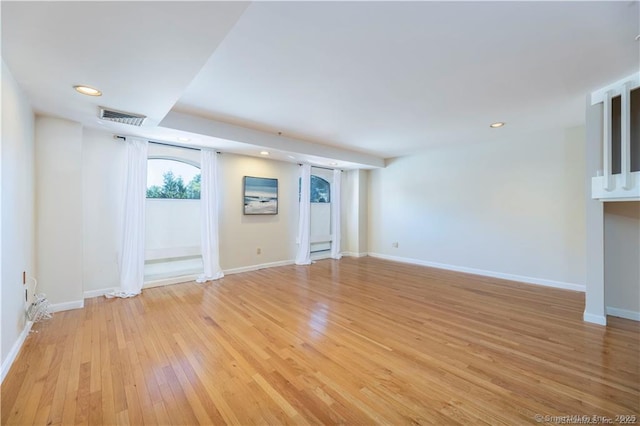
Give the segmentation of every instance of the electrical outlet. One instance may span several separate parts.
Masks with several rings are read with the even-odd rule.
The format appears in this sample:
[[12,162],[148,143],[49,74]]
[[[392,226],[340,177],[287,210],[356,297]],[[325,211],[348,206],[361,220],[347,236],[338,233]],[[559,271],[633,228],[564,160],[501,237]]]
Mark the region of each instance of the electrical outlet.
[[398,246],[398,242],[393,242],[392,244],[392,248],[398,248],[399,244]]
[[261,248],[257,248],[256,253],[258,255],[262,254],[261,253]]

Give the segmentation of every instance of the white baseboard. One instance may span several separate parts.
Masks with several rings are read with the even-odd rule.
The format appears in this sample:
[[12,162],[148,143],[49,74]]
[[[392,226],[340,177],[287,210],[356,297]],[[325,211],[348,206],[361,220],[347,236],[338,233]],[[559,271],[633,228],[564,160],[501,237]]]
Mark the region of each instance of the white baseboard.
[[268,268],[291,265],[295,263],[294,260],[287,260],[283,261],[280,261],[260,264],[243,267],[228,269],[223,271],[224,275],[238,274],[236,273],[248,272]]
[[607,323],[606,316],[601,315],[597,315],[588,313],[585,311],[583,315],[583,321],[588,322],[600,325],[606,326]]
[[114,288],[107,288],[109,289],[104,289],[85,291],[84,294],[84,299],[86,299],[103,296],[105,294],[114,290]]
[[377,258],[418,265],[478,275],[514,281],[530,284],[540,285],[549,287],[585,292],[585,286],[580,284],[569,283],[550,280],[511,274],[497,272],[459,266],[444,264],[416,259],[407,258],[376,253],[368,253],[369,256]]
[[[294,264],[294,260],[288,260],[284,261],[272,262],[225,270],[222,272],[226,275],[230,275],[244,272],[248,272],[272,267],[283,266]],[[188,276],[183,276],[147,282],[143,285],[142,289],[169,285],[194,281],[198,278],[199,275],[186,275]],[[84,297],[85,299],[102,296],[107,293],[114,290],[116,288],[107,288],[105,289],[93,290],[84,292]]]
[[640,312],[623,309],[612,307],[606,307],[606,314],[613,316],[632,320],[636,321],[640,321]]
[[[278,266],[293,265],[294,261],[292,260],[284,260],[284,261],[265,263],[257,264],[259,265],[244,266],[240,268],[227,269],[222,272],[226,275],[238,274],[244,272],[256,271],[260,269],[271,268]],[[196,279],[200,275],[185,275],[180,277],[161,279],[163,280],[149,281],[142,286],[143,289],[147,288],[160,287],[168,285],[184,283],[197,280]],[[116,288],[104,288],[100,290],[92,290],[84,292],[84,298],[89,299],[93,297],[98,297],[103,296]]]
[[58,312],[76,309],[79,309],[84,308],[84,300],[76,300],[78,301],[73,301],[60,303],[56,304],[51,304],[49,307],[51,312]]
[[[198,275],[188,275],[186,276],[182,276],[146,282],[143,285],[143,289],[163,286],[187,282],[195,281]],[[84,299],[86,299],[103,296],[108,293],[118,289],[114,287],[115,288],[108,288],[95,290],[85,291],[84,294]]]
[[369,254],[365,252],[364,253],[352,252],[346,251],[348,252],[342,252],[342,255],[348,257],[354,257],[358,258],[367,256]]
[[27,321],[22,331],[3,362],[1,367],[0,374],[0,383],[2,383],[9,371],[19,352],[31,329],[33,322],[31,321]]

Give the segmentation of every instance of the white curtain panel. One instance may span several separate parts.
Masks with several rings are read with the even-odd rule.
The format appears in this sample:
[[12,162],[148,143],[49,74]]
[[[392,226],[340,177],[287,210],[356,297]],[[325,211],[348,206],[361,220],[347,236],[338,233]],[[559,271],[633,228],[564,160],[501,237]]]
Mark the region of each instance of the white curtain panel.
[[198,277],[197,282],[201,283],[222,278],[224,275],[220,266],[219,257],[218,208],[218,185],[217,154],[214,150],[202,149],[201,152],[201,238],[204,273]]
[[311,264],[310,253],[310,189],[311,167],[309,164],[303,164],[300,168],[300,190],[299,213],[299,217],[298,236],[297,240],[298,244],[297,252],[295,262],[296,265],[307,265]]
[[333,170],[333,179],[331,199],[331,219],[332,233],[331,254],[331,258],[336,259],[341,259],[342,256],[341,251],[341,176],[342,172],[339,170]]
[[127,158],[124,197],[124,208],[122,224],[122,239],[120,257],[120,288],[105,295],[107,297],[119,297],[123,298],[132,297],[140,294],[144,281],[145,233],[145,210],[147,179],[147,155],[148,141],[140,139],[127,137],[125,142],[127,146]]

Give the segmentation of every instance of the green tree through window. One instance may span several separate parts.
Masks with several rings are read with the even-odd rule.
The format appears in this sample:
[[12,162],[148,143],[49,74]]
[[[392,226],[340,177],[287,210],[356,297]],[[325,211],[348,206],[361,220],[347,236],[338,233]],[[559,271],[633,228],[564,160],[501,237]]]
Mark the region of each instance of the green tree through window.
[[[151,184],[147,189],[146,198],[163,199],[200,199],[200,195],[201,175],[197,167],[173,160],[149,159],[149,167],[148,180]],[[174,168],[185,169],[185,166],[190,173],[191,178],[186,185],[182,176],[174,172]],[[160,172],[162,175],[162,185],[152,184]]]

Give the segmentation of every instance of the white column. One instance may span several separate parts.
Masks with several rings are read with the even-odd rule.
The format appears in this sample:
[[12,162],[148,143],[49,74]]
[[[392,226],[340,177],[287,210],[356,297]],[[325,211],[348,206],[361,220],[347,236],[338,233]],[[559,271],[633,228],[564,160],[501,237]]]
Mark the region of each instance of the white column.
[[[591,198],[590,185],[586,185],[586,228],[587,260],[585,309],[583,317],[584,321],[602,325],[606,325],[604,290],[604,210],[602,202]],[[602,115],[605,108],[598,103],[592,106],[588,95],[586,110],[586,181],[591,182],[591,176],[595,176],[598,169],[603,163],[604,152],[601,148],[604,124],[606,115]],[[610,163],[604,162],[609,165],[608,171],[610,175]]]

